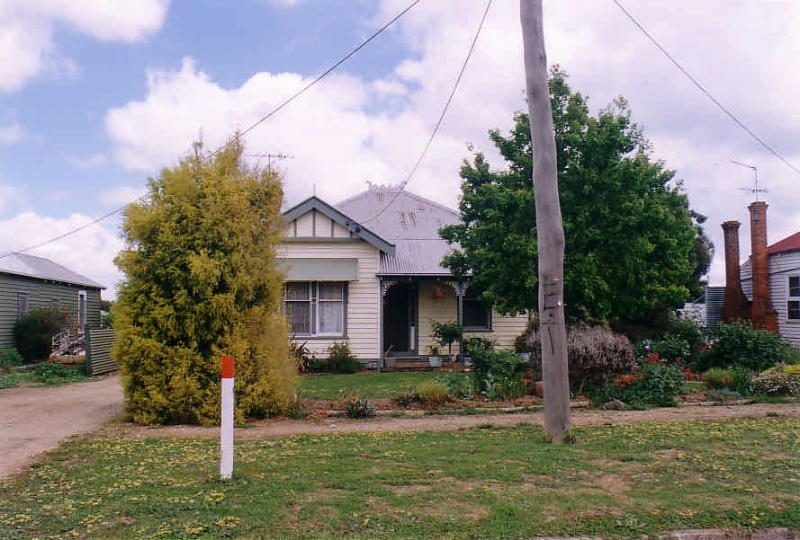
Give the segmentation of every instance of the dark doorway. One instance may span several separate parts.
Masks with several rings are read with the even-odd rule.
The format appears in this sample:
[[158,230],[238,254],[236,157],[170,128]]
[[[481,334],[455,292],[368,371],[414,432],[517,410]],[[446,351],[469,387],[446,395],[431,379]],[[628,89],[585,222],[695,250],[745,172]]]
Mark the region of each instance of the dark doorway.
[[384,339],[384,351],[390,351],[395,354],[412,352],[416,350],[416,286],[412,283],[396,283],[389,288],[384,298],[384,313],[383,317]]

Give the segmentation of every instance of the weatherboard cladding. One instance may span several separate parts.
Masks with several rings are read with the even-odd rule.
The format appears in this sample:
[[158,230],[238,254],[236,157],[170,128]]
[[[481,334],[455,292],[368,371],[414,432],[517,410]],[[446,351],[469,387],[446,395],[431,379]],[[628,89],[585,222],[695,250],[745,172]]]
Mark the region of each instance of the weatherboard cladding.
[[394,275],[413,276],[450,276],[450,271],[440,265],[441,259],[453,249],[439,237],[438,231],[442,226],[460,222],[458,212],[425,198],[394,187],[383,187],[371,186],[369,190],[343,201],[336,206],[341,212],[395,246],[394,253],[382,253],[380,274],[388,276]]

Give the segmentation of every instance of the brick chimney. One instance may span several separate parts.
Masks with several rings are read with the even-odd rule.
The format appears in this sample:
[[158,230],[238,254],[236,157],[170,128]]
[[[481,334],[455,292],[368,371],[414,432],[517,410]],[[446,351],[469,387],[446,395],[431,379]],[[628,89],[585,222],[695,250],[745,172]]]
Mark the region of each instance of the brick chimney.
[[751,312],[751,319],[754,327],[770,330],[777,333],[779,331],[777,313],[771,304],[767,246],[767,225],[766,216],[767,204],[762,201],[756,201],[749,206],[751,222],[751,249],[753,289],[752,294],[753,298]]
[[739,262],[740,258],[738,230],[741,224],[737,221],[727,221],[722,224],[724,235],[724,245],[726,276],[726,283],[723,304],[720,315],[723,322],[729,323],[738,320],[750,320],[751,305],[742,291]]

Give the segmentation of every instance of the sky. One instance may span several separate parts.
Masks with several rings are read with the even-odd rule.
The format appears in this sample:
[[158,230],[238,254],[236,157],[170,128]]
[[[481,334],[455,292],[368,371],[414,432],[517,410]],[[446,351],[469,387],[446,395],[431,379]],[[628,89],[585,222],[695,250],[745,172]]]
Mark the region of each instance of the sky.
[[[26,252],[53,260],[108,286],[103,298],[112,299],[122,278],[112,259],[124,246],[120,234],[121,214],[113,212],[143,195],[148,178],[175,164],[201,139],[208,150],[217,148],[237,130],[245,130],[364,41],[406,7],[412,0],[198,0],[190,2],[159,0],[0,0],[0,253],[27,249],[113,213],[110,217],[75,233]],[[748,204],[758,197],[768,203],[768,237],[771,244],[800,230],[800,143],[800,0],[617,0],[698,83],[793,168],[787,165],[740,127],[667,59],[613,0],[543,0],[547,64],[559,64],[568,74],[571,88],[585,95],[594,114],[620,95],[628,100],[633,117],[652,143],[652,156],[677,173],[693,209],[708,217],[705,230],[717,248],[709,278],[712,285],[725,283],[721,222],[739,220],[742,258],[750,255]],[[246,134],[247,159],[282,173],[287,208],[314,194],[332,204],[366,189],[369,183],[394,186],[404,181],[423,150],[459,73],[486,6],[486,0],[423,0],[319,84]],[[459,167],[475,151],[485,152],[493,168],[505,167],[488,138],[489,129],[511,130],[514,113],[525,109],[519,1],[495,0],[438,135],[406,189],[456,209],[460,191]],[[755,194],[755,173],[764,192]]]

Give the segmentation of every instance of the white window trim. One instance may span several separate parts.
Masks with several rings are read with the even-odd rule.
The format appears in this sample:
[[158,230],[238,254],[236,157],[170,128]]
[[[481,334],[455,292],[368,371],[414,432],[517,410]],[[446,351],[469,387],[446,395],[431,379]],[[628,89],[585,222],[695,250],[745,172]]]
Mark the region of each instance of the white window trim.
[[[342,295],[341,300],[321,300],[319,297],[319,285],[326,282],[312,281],[297,281],[291,283],[302,283],[309,287],[309,300],[289,300],[284,293],[284,306],[290,302],[296,303],[305,302],[310,303],[309,315],[312,319],[309,321],[310,333],[306,334],[295,333],[296,337],[309,338],[322,338],[326,339],[335,338],[345,338],[347,335],[347,318],[348,300],[347,302],[348,291],[347,282],[329,282],[340,284]],[[342,307],[341,312],[341,332],[318,332],[320,317],[319,309],[321,303],[328,303],[340,303]]]
[[786,315],[788,322],[800,322],[800,318],[790,318],[789,306],[791,302],[796,302],[800,303],[800,295],[796,296],[792,296],[791,291],[791,281],[793,278],[800,281],[800,275],[789,275],[787,278],[787,293],[786,308],[787,310]]
[[79,290],[78,293],[78,323],[80,328],[83,329],[87,326],[87,313],[88,309],[87,302],[88,301],[87,294],[86,290]]

